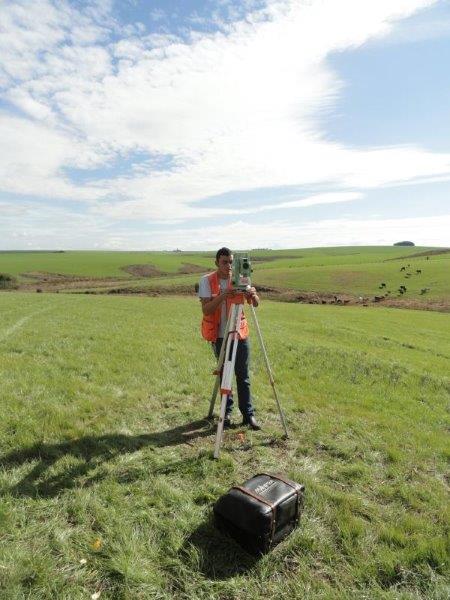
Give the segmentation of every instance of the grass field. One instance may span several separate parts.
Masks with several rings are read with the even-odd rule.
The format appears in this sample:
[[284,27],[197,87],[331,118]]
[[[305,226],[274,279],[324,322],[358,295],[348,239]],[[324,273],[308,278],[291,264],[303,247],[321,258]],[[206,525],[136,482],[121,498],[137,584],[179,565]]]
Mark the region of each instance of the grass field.
[[128,265],[141,264],[151,264],[163,271],[170,273],[176,273],[183,263],[195,262],[195,264],[204,265],[206,270],[212,261],[203,253],[135,252],[78,251],[60,252],[0,252],[0,272],[6,272],[18,277],[24,273],[37,272],[57,273],[74,276],[97,277],[131,277],[122,269]]
[[[183,263],[191,263],[210,268],[215,252],[136,252],[114,251],[68,251],[60,252],[32,251],[28,252],[0,251],[0,272],[6,272],[18,277],[23,273],[36,272],[58,273],[76,276],[109,277],[127,276],[123,269],[127,265],[151,263],[160,270],[170,273],[176,273]],[[347,247],[314,248],[283,250],[256,250],[250,251],[251,256],[264,264],[264,269],[270,269],[341,265],[354,265],[381,262],[427,251],[434,249],[423,247],[410,247],[357,246]]]
[[[254,281],[256,285],[286,290],[332,294],[347,294],[357,297],[372,297],[389,292],[388,299],[400,297],[404,300],[449,304],[450,294],[450,252],[435,253],[440,250],[415,247],[338,247],[271,251],[254,251],[250,254],[254,259]],[[18,278],[19,284],[24,289],[44,288],[44,290],[77,291],[88,290],[100,292],[112,288],[127,288],[134,291],[186,285],[192,286],[198,280],[200,272],[207,272],[213,268],[213,253],[149,252],[0,252],[0,273],[6,273]],[[156,271],[148,276],[131,272],[127,268],[137,265],[154,267]],[[401,285],[407,286],[407,293],[400,295],[398,290]],[[387,287],[380,289],[380,285],[383,281]],[[189,269],[199,271],[189,275]]]
[[[254,432],[238,427],[226,432],[220,460],[212,460],[214,429],[205,419],[213,383],[211,350],[199,337],[200,310],[196,299],[36,294],[0,293],[0,399],[3,417],[0,423],[0,598],[81,599],[101,591],[101,599],[226,599],[283,598],[442,600],[449,597],[447,483],[450,340],[448,314],[419,311],[325,306],[263,302],[257,310],[291,433],[283,442],[270,387],[254,337],[252,371],[253,391],[263,432]],[[306,504],[300,527],[269,555],[256,562],[214,529],[211,520],[212,505],[219,495],[253,474],[268,470],[279,471],[306,485]]]
[[[395,296],[400,285],[406,285],[408,292],[406,297],[420,297],[422,288],[427,288],[426,298],[441,299],[450,297],[450,254],[444,254],[427,261],[424,257],[412,258],[407,261],[400,261],[356,263],[312,265],[303,266],[296,261],[279,261],[283,264],[274,263],[262,266],[255,274],[255,282],[264,285],[269,285],[276,280],[278,286],[293,289],[304,289],[324,292],[331,291],[338,293],[352,293],[356,295],[374,295],[384,293],[378,288],[382,282],[386,283],[386,290],[390,290]],[[412,274],[408,276],[400,270],[403,263],[411,265],[408,271]],[[418,269],[422,273],[415,273]]]

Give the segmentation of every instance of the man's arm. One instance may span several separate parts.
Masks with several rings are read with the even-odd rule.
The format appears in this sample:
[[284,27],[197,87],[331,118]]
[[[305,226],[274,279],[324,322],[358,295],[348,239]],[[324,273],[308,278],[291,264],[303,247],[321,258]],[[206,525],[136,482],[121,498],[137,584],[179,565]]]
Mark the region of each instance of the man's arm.
[[228,289],[223,292],[214,298],[200,298],[202,306],[202,311],[205,316],[213,314],[217,309],[225,300],[229,296],[235,293],[232,289]]
[[[202,305],[202,311],[205,316],[209,315],[214,313],[220,305],[224,302],[227,297],[236,294],[235,290],[231,289],[227,289],[219,295],[214,298],[200,298]],[[260,300],[258,296],[254,287],[252,287],[246,294],[247,301],[255,307],[259,305]]]

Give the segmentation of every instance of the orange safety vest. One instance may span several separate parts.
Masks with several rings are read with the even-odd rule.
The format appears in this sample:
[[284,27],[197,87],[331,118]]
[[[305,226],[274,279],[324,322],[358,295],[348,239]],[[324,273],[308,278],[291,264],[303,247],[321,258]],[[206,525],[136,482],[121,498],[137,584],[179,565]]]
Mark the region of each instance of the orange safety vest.
[[[221,306],[220,304],[215,312],[209,315],[204,315],[203,318],[201,328],[201,332],[204,339],[211,342],[215,342],[217,339],[221,317]],[[220,286],[217,271],[216,271],[207,276],[210,284],[212,298],[217,297],[220,293]],[[248,338],[249,332],[248,324],[244,313],[242,313],[240,326],[238,334],[240,339]],[[229,315],[232,304],[231,298],[227,298],[227,315]],[[227,286],[231,289],[231,280]]]

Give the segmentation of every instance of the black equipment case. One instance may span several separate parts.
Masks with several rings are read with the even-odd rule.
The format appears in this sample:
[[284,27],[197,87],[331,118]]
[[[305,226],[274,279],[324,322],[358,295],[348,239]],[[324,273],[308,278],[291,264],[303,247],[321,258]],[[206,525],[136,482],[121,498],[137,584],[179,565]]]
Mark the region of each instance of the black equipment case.
[[244,482],[242,486],[234,486],[227,493],[220,497],[214,506],[214,513],[216,525],[220,530],[229,534],[246,550],[252,554],[262,554],[267,552],[275,545],[287,536],[297,526],[303,505],[304,491],[304,486],[294,482],[280,475],[261,473]]

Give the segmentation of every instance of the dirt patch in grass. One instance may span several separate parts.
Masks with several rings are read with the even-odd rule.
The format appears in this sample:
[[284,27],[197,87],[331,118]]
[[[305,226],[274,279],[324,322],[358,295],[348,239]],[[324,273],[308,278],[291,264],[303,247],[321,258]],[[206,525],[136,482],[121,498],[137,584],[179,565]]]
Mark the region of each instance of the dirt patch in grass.
[[22,273],[21,277],[41,282],[59,282],[82,281],[88,280],[91,278],[80,276],[49,272],[41,271],[33,271],[31,272]]
[[[305,291],[291,290],[266,286],[257,286],[258,293],[264,299],[283,302],[327,305],[350,306],[368,306],[377,304],[397,308],[406,308],[418,310],[432,310],[444,312],[450,312],[450,301],[442,300],[428,300],[393,298],[382,296],[358,296],[342,293]],[[88,293],[134,295],[158,296],[165,295],[187,295],[192,296],[196,294],[194,285],[177,285],[173,286],[162,286],[147,288],[118,287],[102,291],[85,292]]]
[[193,264],[191,263],[183,263],[181,267],[178,269],[178,273],[181,274],[207,273],[208,269],[202,266]]
[[195,295],[195,291],[194,286],[182,285],[176,286],[163,286],[144,288],[133,288],[119,287],[97,292],[95,291],[77,292],[80,293],[104,294],[131,295],[142,295],[156,297],[154,296],[171,295]]
[[345,293],[331,292],[323,292],[288,290],[279,288],[264,286],[257,286],[258,293],[265,299],[276,301],[296,303],[347,306],[365,306],[381,305],[394,308],[398,308],[418,310],[427,310],[443,312],[450,312],[450,299],[428,300],[397,298],[390,298],[387,296],[357,296]]
[[287,302],[293,302],[313,304],[332,304],[343,305],[359,303],[358,298],[349,294],[343,294],[309,291],[287,290],[264,287],[257,287],[258,291],[266,298],[271,300]]
[[[134,287],[127,285],[127,281],[136,281],[141,279],[136,277],[128,280],[117,278],[112,279],[102,278],[77,277],[59,274],[30,273],[26,275],[34,281],[19,284],[18,289],[22,291],[37,292],[65,292],[81,294],[105,294],[159,296],[166,295],[173,295],[192,296],[196,295],[195,284],[166,285],[148,286],[143,285]],[[335,292],[320,292],[289,289],[256,285],[257,289],[263,299],[283,302],[312,304],[350,306],[366,306],[379,304],[387,307],[420,310],[428,310],[444,312],[450,312],[450,299],[423,300],[416,298],[391,297],[387,295],[373,296],[356,296],[351,294]]]
[[13,276],[9,274],[5,273],[0,273],[0,290],[9,290],[16,289],[18,288],[17,279]]
[[122,270],[136,277],[157,277],[162,275],[166,273],[161,271],[151,264],[138,264],[134,265],[129,265],[121,268]]
[[390,307],[407,309],[420,310],[427,310],[443,312],[450,312],[450,300],[440,299],[442,300],[432,300],[422,301],[415,299],[393,299],[388,299],[383,302],[384,305]]
[[70,290],[74,288],[103,287],[111,287],[111,285],[118,285],[122,282],[130,280],[130,278],[99,278],[84,276],[74,276],[54,273],[36,272],[21,274],[29,281],[22,281],[18,283],[18,287],[19,291],[39,291],[57,292],[65,290]]

